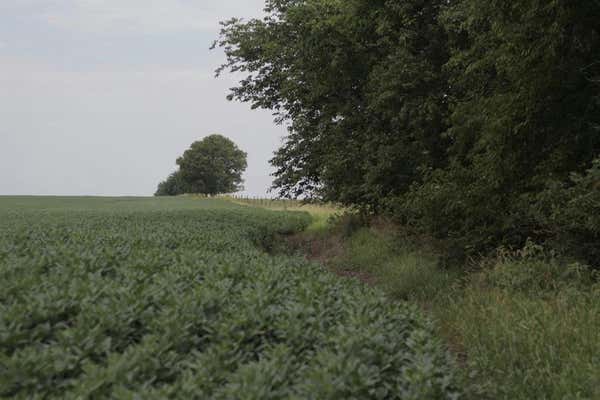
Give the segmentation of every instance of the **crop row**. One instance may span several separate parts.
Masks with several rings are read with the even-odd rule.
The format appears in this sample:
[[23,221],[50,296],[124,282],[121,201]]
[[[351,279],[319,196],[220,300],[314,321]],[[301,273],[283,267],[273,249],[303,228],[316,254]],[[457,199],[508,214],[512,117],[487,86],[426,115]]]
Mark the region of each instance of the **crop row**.
[[256,246],[257,238],[301,229],[308,224],[308,216],[298,213],[279,213],[239,207],[176,208],[170,199],[169,207],[136,210],[109,207],[73,210],[0,209],[0,398],[277,399],[433,399],[452,398],[457,395],[452,368],[446,353],[433,337],[429,322],[412,306],[391,303],[377,291],[353,281],[337,279],[301,257],[269,255]]

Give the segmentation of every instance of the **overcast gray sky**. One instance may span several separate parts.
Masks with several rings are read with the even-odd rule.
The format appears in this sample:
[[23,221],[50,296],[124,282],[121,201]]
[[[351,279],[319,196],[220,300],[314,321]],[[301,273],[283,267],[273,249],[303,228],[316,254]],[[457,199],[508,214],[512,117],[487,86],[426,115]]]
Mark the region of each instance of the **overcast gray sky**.
[[158,182],[175,169],[175,159],[194,141],[213,133],[220,133],[229,137],[248,153],[249,166],[246,175],[246,193],[253,195],[264,195],[271,182],[268,160],[281,141],[285,128],[274,125],[269,111],[250,111],[247,104],[229,102],[224,98],[234,82],[234,77],[214,78],[214,70],[224,59],[222,52],[207,50],[219,31],[219,21],[233,17],[252,17],[261,15],[264,0],[0,0],[0,195],[22,194],[87,195],[152,195]]

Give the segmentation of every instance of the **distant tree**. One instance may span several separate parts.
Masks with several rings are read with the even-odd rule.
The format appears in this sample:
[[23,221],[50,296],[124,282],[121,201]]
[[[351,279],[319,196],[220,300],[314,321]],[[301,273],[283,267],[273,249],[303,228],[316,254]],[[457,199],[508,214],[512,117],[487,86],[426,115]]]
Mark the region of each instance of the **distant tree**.
[[169,177],[163,182],[159,183],[155,196],[174,196],[182,194],[191,192],[191,188],[183,178],[181,171],[178,170],[169,175]]
[[177,161],[180,168],[181,177],[189,192],[213,195],[224,193],[231,193],[241,190],[243,181],[242,175],[247,167],[247,154],[238,148],[234,142],[221,135],[210,135],[202,140],[194,142]]

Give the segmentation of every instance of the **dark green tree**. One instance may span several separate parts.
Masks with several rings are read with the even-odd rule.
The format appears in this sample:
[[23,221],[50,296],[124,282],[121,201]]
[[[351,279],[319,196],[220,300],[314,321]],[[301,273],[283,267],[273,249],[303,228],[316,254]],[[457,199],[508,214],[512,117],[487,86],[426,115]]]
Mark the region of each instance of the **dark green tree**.
[[447,108],[445,92],[447,84],[442,69],[447,60],[446,36],[437,19],[443,1],[392,1],[352,0],[341,2],[322,0],[301,1],[289,0],[266,1],[267,18],[247,21],[234,19],[225,23],[218,45],[225,49],[227,61],[219,71],[227,70],[248,73],[228,98],[249,102],[254,106],[275,111],[278,121],[290,121],[290,134],[271,162],[276,168],[274,186],[285,197],[295,197],[308,195],[380,211],[389,197],[397,196],[407,190],[412,182],[420,180],[424,170],[445,165],[445,141],[443,137]]
[[180,171],[178,170],[169,175],[169,177],[163,182],[159,183],[155,196],[175,196],[187,193],[191,193],[191,188],[189,184],[185,181]]
[[247,154],[238,148],[234,142],[222,135],[210,135],[199,141],[194,142],[177,161],[182,179],[188,185],[190,192],[212,195],[226,193],[231,193],[241,190],[243,181],[242,175],[247,167]]
[[397,209],[425,229],[439,236],[459,238],[471,246],[481,247],[500,242],[519,246],[529,237],[544,240],[559,229],[556,224],[548,225],[536,211],[542,198],[548,210],[561,207],[566,203],[544,193],[548,186],[571,185],[571,173],[582,174],[592,166],[592,162],[600,153],[600,23],[600,2],[559,0],[548,2],[533,0],[451,0],[442,16],[450,41],[450,59],[446,66],[449,77],[449,96],[451,113],[448,132],[450,165],[429,174],[424,185],[415,185],[408,201],[399,201]]

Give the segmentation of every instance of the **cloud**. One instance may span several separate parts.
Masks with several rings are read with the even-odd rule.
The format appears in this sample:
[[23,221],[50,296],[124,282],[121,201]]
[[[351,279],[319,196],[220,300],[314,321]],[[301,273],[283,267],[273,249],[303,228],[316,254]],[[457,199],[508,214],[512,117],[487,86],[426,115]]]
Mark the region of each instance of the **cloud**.
[[[219,29],[219,21],[235,16],[244,17],[260,16],[264,0],[237,0],[203,1],[181,0],[68,0],[61,2],[42,0],[43,6],[38,8],[37,17],[50,26],[73,31],[106,34],[120,33],[141,34],[154,34],[196,31],[213,31]],[[28,5],[27,9],[31,10],[30,1],[18,2],[21,6]]]

